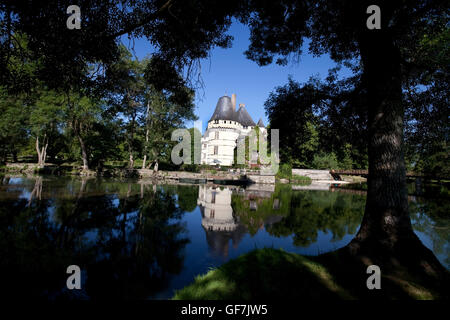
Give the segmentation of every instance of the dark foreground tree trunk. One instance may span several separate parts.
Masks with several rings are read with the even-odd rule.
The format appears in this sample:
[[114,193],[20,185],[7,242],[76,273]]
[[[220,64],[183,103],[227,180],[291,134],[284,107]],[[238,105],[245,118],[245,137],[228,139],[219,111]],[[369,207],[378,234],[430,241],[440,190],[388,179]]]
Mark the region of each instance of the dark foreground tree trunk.
[[402,97],[401,63],[399,50],[395,46],[389,35],[381,30],[377,30],[368,34],[360,40],[361,55],[364,69],[363,78],[367,91],[369,139],[368,143],[369,161],[369,167],[368,188],[365,212],[359,232],[347,248],[352,254],[359,255],[366,254],[381,261],[392,261],[396,259],[402,260],[405,265],[415,264],[421,261],[430,269],[442,271],[443,267],[432,253],[422,244],[413,231],[409,214],[406,183],[406,174],[403,150],[403,130],[404,108]]
[[18,161],[17,152],[15,149],[14,151],[12,151],[13,160],[16,164]]

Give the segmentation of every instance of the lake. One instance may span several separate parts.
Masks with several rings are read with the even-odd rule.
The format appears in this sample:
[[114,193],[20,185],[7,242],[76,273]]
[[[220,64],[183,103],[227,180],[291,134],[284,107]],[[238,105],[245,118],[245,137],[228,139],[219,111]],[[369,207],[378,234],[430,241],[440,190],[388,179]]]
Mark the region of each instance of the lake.
[[[307,255],[316,255],[335,250],[346,245],[357,232],[364,212],[365,195],[361,184],[352,188],[294,187],[285,184],[269,185],[251,185],[247,187],[211,185],[153,185],[149,182],[75,177],[0,177],[0,273],[2,277],[2,292],[10,297],[54,299],[170,299],[175,291],[192,282],[196,276],[256,248],[270,247]],[[450,268],[449,215],[450,203],[447,190],[434,185],[427,194],[409,197],[411,217],[415,232],[426,246],[431,249],[445,267]],[[68,290],[66,286],[68,265],[78,265],[82,272],[82,290]]]

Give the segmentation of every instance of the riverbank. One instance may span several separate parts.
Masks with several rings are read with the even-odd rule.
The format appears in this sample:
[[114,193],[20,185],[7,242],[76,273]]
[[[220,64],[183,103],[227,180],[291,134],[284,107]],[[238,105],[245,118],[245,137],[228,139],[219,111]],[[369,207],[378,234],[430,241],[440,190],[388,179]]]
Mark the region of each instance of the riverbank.
[[197,277],[193,283],[176,292],[174,300],[207,300],[211,299],[228,300],[272,299],[285,300],[302,299],[306,300],[317,299],[390,299],[422,299],[429,300],[449,298],[448,285],[449,279],[436,279],[432,281],[413,275],[405,268],[399,268],[395,270],[383,270],[381,277],[381,290],[369,290],[366,285],[367,278],[371,275],[366,273],[367,266],[371,264],[370,261],[353,258],[346,254],[344,250],[339,250],[317,256],[306,256],[275,249],[257,249],[228,262],[223,265]]
[[[41,168],[37,164],[29,163],[8,163],[0,168],[0,172],[7,174],[21,174],[25,175],[42,174],[55,175],[60,176],[64,175],[81,176],[106,177],[149,179],[155,181],[166,183],[175,183],[179,182],[186,183],[211,183],[236,185],[255,184],[274,184],[281,180],[273,174],[268,174],[252,169],[246,169],[226,168],[219,170],[213,167],[209,169],[198,172],[182,171],[173,171],[163,170],[155,171],[148,169],[144,169],[121,167],[104,167],[100,170],[96,171],[90,170],[83,170],[81,167],[73,165],[61,165],[49,164]],[[308,177],[295,175],[287,179],[281,179],[283,183],[289,183],[299,185],[309,185],[313,181]]]

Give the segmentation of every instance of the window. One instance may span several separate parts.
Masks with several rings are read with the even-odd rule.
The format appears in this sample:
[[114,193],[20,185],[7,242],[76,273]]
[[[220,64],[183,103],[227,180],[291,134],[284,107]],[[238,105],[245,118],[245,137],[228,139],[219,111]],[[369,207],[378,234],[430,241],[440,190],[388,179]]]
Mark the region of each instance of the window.
[[212,209],[210,211],[210,218],[214,218],[215,216],[215,211],[216,210]]
[[219,133],[217,130],[215,133],[215,139],[219,139]]
[[214,204],[216,199],[216,192],[215,191],[213,192],[212,193],[211,203]]
[[218,153],[218,146],[214,146],[214,155],[217,155]]
[[214,120],[214,123],[217,124],[219,123],[219,120]]

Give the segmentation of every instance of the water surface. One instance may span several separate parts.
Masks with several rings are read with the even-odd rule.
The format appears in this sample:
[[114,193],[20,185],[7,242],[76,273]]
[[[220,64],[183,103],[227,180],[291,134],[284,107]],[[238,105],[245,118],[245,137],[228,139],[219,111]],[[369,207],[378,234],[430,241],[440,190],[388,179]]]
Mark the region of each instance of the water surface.
[[[246,188],[230,186],[196,185],[153,185],[149,182],[67,177],[2,177],[0,188],[0,273],[5,276],[2,287],[9,296],[25,297],[29,296],[47,299],[99,299],[116,298],[139,299],[165,299],[173,296],[174,291],[192,282],[195,277],[231,259],[256,248],[271,247],[308,255],[315,255],[334,250],[346,245],[356,233],[363,215],[365,200],[364,191],[335,189],[325,190],[308,190],[299,186],[296,191],[289,185],[252,185]],[[409,201],[413,226],[423,243],[432,250],[441,262],[448,268],[450,264],[448,197],[426,198],[412,196]],[[66,268],[70,265],[79,265],[82,271],[82,290],[66,290]]]

